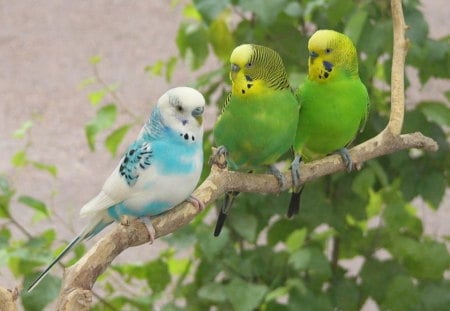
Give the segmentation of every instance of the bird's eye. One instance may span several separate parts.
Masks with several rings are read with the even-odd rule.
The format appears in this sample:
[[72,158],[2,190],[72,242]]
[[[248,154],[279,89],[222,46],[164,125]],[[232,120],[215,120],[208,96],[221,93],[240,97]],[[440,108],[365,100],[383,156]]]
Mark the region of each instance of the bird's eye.
[[325,51],[326,54],[330,54],[332,51],[332,49],[330,48],[326,48]]
[[179,105],[178,106],[177,104],[176,109],[178,112],[182,112],[183,111],[183,107]]
[[246,65],[247,68],[251,68],[253,64],[252,62],[248,62]]

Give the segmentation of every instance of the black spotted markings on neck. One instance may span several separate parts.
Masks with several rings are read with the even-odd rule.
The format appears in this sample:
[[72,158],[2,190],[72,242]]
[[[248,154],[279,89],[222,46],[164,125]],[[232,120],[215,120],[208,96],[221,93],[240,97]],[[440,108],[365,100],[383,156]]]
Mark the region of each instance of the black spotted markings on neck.
[[179,133],[180,137],[182,137],[187,141],[191,140],[194,141],[195,141],[195,136],[193,134],[185,133],[180,133],[180,135]]

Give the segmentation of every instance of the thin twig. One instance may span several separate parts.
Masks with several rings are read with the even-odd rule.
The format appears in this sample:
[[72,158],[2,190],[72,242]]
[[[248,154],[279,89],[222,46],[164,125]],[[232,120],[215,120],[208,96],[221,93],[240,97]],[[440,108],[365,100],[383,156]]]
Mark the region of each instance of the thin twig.
[[405,105],[404,82],[405,60],[408,48],[408,42],[405,36],[405,31],[407,28],[404,18],[401,0],[391,0],[391,8],[393,24],[393,53],[391,79],[391,110],[389,122],[386,129],[393,135],[398,135],[401,133],[403,122]]

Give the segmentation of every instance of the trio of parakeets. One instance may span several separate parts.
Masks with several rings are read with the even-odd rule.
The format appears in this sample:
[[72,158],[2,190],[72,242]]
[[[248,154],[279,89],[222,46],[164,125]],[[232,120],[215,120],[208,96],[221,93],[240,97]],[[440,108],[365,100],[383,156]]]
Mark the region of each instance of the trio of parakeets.
[[[368,112],[368,94],[358,75],[358,59],[355,47],[347,36],[331,30],[319,30],[309,39],[309,70],[307,79],[296,93],[291,89],[283,62],[279,54],[270,48],[252,44],[246,44],[236,47],[230,56],[232,91],[214,128],[214,138],[218,146],[217,155],[226,153],[228,165],[233,169],[242,169],[250,171],[262,166],[269,166],[283,188],[284,177],[274,166],[281,156],[293,148],[296,155],[291,167],[294,184],[293,198],[288,211],[289,217],[297,213],[301,189],[297,186],[300,175],[300,161],[306,162],[320,158],[337,151],[341,153],[348,169],[352,169],[352,161],[345,148],[354,138],[365,122]],[[131,144],[115,169],[104,184],[100,193],[81,209],[80,214],[90,218],[85,228],[37,278],[29,287],[29,291],[35,287],[57,262],[79,243],[94,236],[110,224],[127,216],[141,219],[148,225],[151,241],[156,236],[149,217],[161,214],[185,200],[202,209],[204,204],[191,195],[200,177],[203,161],[202,141],[203,137],[202,119],[206,100],[200,92],[188,87],[178,87],[168,91],[159,98],[156,106],[135,141]],[[236,193],[227,193],[219,216],[214,235],[219,235]]]

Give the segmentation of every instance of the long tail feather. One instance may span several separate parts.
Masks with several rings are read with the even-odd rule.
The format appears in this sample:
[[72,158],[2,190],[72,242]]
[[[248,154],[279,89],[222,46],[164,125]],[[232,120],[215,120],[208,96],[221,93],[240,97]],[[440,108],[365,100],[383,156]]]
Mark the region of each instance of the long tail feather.
[[67,245],[65,249],[55,258],[45,270],[41,272],[41,273],[32,283],[28,288],[27,291],[28,292],[32,291],[41,281],[48,273],[53,267],[56,264],[69,252],[77,245],[82,241],[82,237],[83,236],[79,235]]
[[32,283],[27,290],[28,293],[33,290],[49,272],[53,267],[56,264],[68,253],[83,240],[87,240],[91,238],[101,231],[107,226],[114,221],[111,219],[105,219],[104,215],[98,214],[97,216],[91,219],[91,221],[74,240],[71,241],[66,247],[45,269]]
[[234,200],[234,198],[240,193],[238,192],[226,192],[225,195],[224,202],[222,208],[219,213],[214,232],[214,236],[219,236],[228,214],[233,204]]
[[303,191],[304,187],[303,185],[299,190],[294,192],[291,194],[291,198],[288,209],[287,213],[287,217],[290,218],[299,213],[300,208],[301,204],[301,195]]

